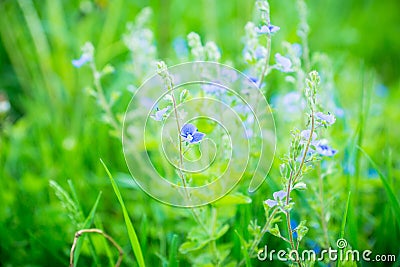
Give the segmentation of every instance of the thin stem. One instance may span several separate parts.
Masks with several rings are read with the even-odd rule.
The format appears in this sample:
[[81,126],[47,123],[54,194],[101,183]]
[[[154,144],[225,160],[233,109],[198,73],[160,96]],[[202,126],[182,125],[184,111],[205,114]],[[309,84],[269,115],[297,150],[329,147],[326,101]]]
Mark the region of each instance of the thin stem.
[[[294,243],[293,235],[293,231],[291,226],[290,211],[287,211],[285,212],[286,216],[286,220],[289,237],[289,242],[292,249],[293,250],[297,250]],[[289,204],[291,188],[293,175],[293,171],[291,171],[288,183],[287,193],[286,200],[286,205],[288,205]],[[300,260],[298,259],[296,259],[297,262],[300,267],[302,266]]]
[[[311,143],[313,134],[315,129],[314,112],[313,108],[311,108],[311,125],[310,134],[306,144],[301,162],[297,171],[293,179],[293,183],[295,183],[302,171],[302,168],[305,162],[306,157]],[[288,203],[288,199],[287,197],[287,201]],[[288,193],[290,193],[289,191]]]
[[[271,222],[278,210],[276,207],[269,217],[266,222],[258,236],[254,239],[250,247],[249,252],[251,253],[251,257],[254,256],[254,251],[261,241],[262,237],[264,236],[267,231],[269,227]],[[244,264],[245,263],[245,259],[244,259],[236,266],[240,266]]]
[[101,230],[99,229],[83,229],[76,232],[74,238],[70,253],[70,265],[68,266],[73,267],[74,265],[74,254],[77,244],[78,239],[85,233],[96,233],[101,235],[105,238],[110,242],[111,242],[114,247],[118,250],[119,254],[118,260],[116,264],[115,263],[115,267],[119,267],[122,261],[123,255],[124,254],[122,249],[111,236],[108,235]]
[[[176,123],[178,133],[179,149],[179,167],[178,174],[181,179],[187,199],[190,203],[191,197],[187,188],[187,185],[185,177],[182,171],[183,167],[183,156],[182,141],[181,130],[177,109],[177,104],[173,91],[173,84],[171,80],[167,80],[171,84],[167,85],[167,86],[171,92],[171,96],[172,100]],[[208,232],[207,228],[202,221],[199,216],[199,215],[196,210],[192,207],[190,207],[190,209],[195,220],[206,232]]]
[[257,85],[260,90],[261,86],[266,74],[269,67],[269,63],[271,50],[271,35],[269,34],[267,34],[267,44],[266,46],[267,50],[267,54],[265,60],[264,68],[263,69],[259,80]]
[[[211,238],[212,237],[213,237],[215,233],[215,228],[217,221],[217,211],[215,208],[211,207],[212,216],[211,217],[211,225],[209,234]],[[217,248],[215,238],[213,238],[211,242],[211,249],[212,253],[216,256],[215,258],[216,262],[216,266],[220,266],[220,255]]]
[[97,70],[97,69],[94,62],[93,61],[90,63],[90,67],[93,73],[94,83],[94,85],[97,91],[101,106],[102,106],[109,120],[109,122],[114,129],[114,130],[119,131],[119,127],[117,122],[106,99],[105,94],[100,81],[101,75]]
[[324,196],[324,192],[323,179],[321,172],[321,167],[319,163],[317,166],[318,177],[319,179],[319,196],[321,205],[321,209],[320,218],[324,235],[326,246],[329,246],[329,237],[328,230],[325,218]]
[[[314,110],[312,106],[311,109],[311,125],[310,134],[305,147],[301,162],[297,171],[293,176],[293,171],[291,171],[288,183],[286,198],[286,205],[288,205],[290,200],[290,195],[292,187],[292,186],[296,181],[299,177],[302,172],[302,170],[312,139],[315,128],[314,115]],[[293,232],[290,221],[290,211],[286,211],[286,218],[290,244],[293,250],[297,250],[293,240]],[[302,266],[300,259],[296,259],[297,262],[300,267]]]

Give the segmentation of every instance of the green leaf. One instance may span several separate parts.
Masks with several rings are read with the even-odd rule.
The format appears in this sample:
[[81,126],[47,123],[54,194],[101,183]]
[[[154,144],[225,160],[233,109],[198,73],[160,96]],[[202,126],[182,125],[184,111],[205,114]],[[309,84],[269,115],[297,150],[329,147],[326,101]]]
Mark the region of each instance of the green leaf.
[[[96,200],[89,214],[85,220],[83,224],[82,229],[86,229],[90,228],[93,223],[95,214],[102,194],[102,192],[100,191]],[[79,257],[83,243],[85,237],[83,237],[78,239],[76,247],[74,254],[74,266],[77,266]]]
[[222,226],[217,232],[213,238],[215,239],[213,240],[216,240],[223,236],[229,229],[229,225],[227,224],[226,224]]
[[178,236],[175,234],[174,234],[171,241],[170,251],[169,260],[169,267],[178,267],[177,252],[176,254],[178,247],[177,249],[178,243]]
[[346,225],[347,217],[350,203],[351,191],[349,191],[347,200],[346,205],[345,213],[344,213],[341,229],[341,233],[340,237],[343,238],[344,238],[345,227]]
[[243,254],[246,265],[246,267],[251,267],[251,261],[247,250],[247,246],[246,242],[240,234],[235,230],[236,235],[238,236],[241,244],[241,250]]
[[124,218],[128,233],[133,252],[138,262],[139,267],[143,267],[146,265],[145,264],[139,241],[136,234],[135,230],[131,221],[124,203],[120,192],[112,176],[104,162],[100,159],[100,160],[108,175],[110,179],[112,186],[120,204],[122,209]]
[[188,252],[192,252],[198,250],[202,248],[210,242],[210,240],[206,240],[202,242],[197,241],[199,240],[194,240],[192,241],[188,241],[183,243],[179,248],[179,252],[183,254],[187,254]]
[[237,192],[235,193],[229,194],[219,200],[215,203],[215,206],[230,205],[246,204],[250,204],[252,201],[253,200],[249,197],[242,194],[242,193]]
[[297,226],[295,230],[297,231],[298,237],[297,239],[299,243],[302,240],[307,233],[309,229],[308,228],[306,225],[306,220],[302,220],[304,221],[301,221],[299,225]]
[[[346,207],[342,222],[340,238],[343,239],[344,237],[346,224],[347,220],[348,212],[350,204],[351,191],[349,191],[347,200],[346,205]],[[342,262],[340,258],[337,262],[336,266],[342,266]]]
[[277,237],[281,237],[281,235],[279,227],[276,223],[273,228],[268,229],[268,232]]

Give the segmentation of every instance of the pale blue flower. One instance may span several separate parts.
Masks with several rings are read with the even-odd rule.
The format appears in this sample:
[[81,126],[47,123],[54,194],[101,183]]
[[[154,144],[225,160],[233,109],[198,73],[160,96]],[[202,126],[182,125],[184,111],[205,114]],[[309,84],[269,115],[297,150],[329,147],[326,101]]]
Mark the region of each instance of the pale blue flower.
[[[303,130],[300,134],[301,139],[300,142],[300,143],[304,144],[308,142],[309,138],[310,138],[311,130]],[[317,138],[317,134],[314,132],[313,132],[311,141],[313,141]]]
[[302,46],[300,45],[301,44],[296,43],[292,44],[292,49],[294,53],[297,57],[301,57],[302,53]]
[[154,115],[151,115],[151,119],[152,118],[156,121],[161,121],[163,120],[164,116],[169,109],[169,107],[164,108],[160,110],[158,107],[157,107],[156,111]]
[[332,157],[333,156],[337,153],[337,150],[333,149],[329,146],[328,145],[328,141],[325,139],[321,139],[323,140],[316,141],[314,144],[316,151],[316,152],[322,156]]
[[74,67],[79,68],[86,64],[86,63],[91,61],[92,59],[92,58],[89,54],[85,53],[83,53],[81,57],[78,59],[72,60],[72,63]]
[[256,59],[260,59],[265,58],[265,57],[267,53],[267,51],[265,47],[259,46],[258,46],[255,51],[255,53],[254,51],[255,57]]
[[214,94],[222,93],[224,90],[224,89],[217,85],[212,83],[206,83],[208,84],[204,84],[201,86],[203,90],[207,93]]
[[256,27],[255,29],[256,33],[261,34],[272,34],[280,30],[280,27],[278,26],[273,25],[269,24],[271,25],[263,25],[260,27]]
[[333,124],[336,120],[335,116],[332,113],[331,115],[328,111],[328,114],[325,114],[321,112],[317,112],[315,115],[317,119],[319,119],[323,124],[328,125],[328,126]]
[[277,205],[281,202],[282,202],[285,197],[286,199],[287,193],[287,192],[283,190],[279,190],[281,191],[274,192],[273,195],[274,200],[268,199],[267,200],[263,202],[270,207],[271,208],[272,208]]
[[305,106],[305,102],[302,97],[302,96],[299,92],[293,91],[295,92],[290,92],[285,95],[284,96],[282,100],[285,111],[291,113],[295,113],[299,114],[303,110]]
[[277,63],[278,67],[278,69],[282,71],[283,72],[292,72],[292,63],[290,59],[281,55],[282,54],[278,53],[275,55],[275,59]]
[[199,143],[204,138],[205,134],[200,132],[198,132],[197,128],[192,124],[188,123],[183,126],[181,130],[181,135],[185,141],[192,144]]

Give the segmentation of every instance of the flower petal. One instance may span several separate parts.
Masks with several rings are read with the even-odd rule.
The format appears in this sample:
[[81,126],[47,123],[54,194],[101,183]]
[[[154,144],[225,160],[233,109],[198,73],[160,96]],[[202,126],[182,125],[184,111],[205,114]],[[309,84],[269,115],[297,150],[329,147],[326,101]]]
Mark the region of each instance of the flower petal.
[[293,71],[291,67],[292,67],[292,63],[290,59],[281,55],[280,53],[277,53],[275,56],[276,61],[279,66],[281,71],[286,72],[291,72]]
[[334,115],[329,113],[327,114],[325,114],[321,112],[317,112],[315,115],[317,118],[324,122],[328,125],[332,125],[336,120],[335,116]]
[[274,199],[276,200],[280,199],[278,200],[281,200],[286,197],[287,193],[286,191],[282,190],[275,192],[273,194]]
[[79,68],[81,67],[88,62],[91,61],[91,57],[87,54],[85,53],[78,59],[72,60],[72,63],[74,67]]
[[272,208],[278,204],[278,202],[274,200],[269,199],[263,202],[270,207],[271,208]]
[[192,140],[189,142],[193,144],[193,143],[197,143],[201,141],[205,135],[204,133],[199,132],[195,132],[192,136]]
[[192,124],[188,123],[183,126],[181,130],[181,134],[183,137],[187,137],[189,134],[192,135],[197,131],[197,128]]

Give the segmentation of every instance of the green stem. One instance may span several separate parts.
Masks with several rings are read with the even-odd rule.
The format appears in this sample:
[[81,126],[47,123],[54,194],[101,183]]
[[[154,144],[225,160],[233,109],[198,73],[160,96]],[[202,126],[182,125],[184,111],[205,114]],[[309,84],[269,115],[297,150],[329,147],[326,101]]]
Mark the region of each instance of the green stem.
[[100,102],[100,104],[104,110],[108,119],[108,121],[112,127],[113,127],[116,132],[119,132],[120,128],[118,123],[113,114],[110,106],[106,99],[104,91],[102,87],[100,79],[101,79],[101,74],[97,69],[94,62],[93,61],[90,63],[90,67],[93,73],[94,85],[97,92]]
[[261,88],[261,86],[266,74],[269,67],[269,63],[271,50],[271,36],[269,33],[267,36],[267,44],[266,46],[267,50],[267,54],[265,60],[264,68],[263,69],[257,86],[259,87],[257,88]]
[[[279,209],[274,209],[274,210],[266,221],[266,222],[261,231],[253,241],[250,247],[249,252],[251,257],[254,257],[254,251],[261,241],[261,240],[267,231],[269,227],[272,220],[276,214],[278,210]],[[244,264],[245,263],[245,259],[244,259],[236,266],[240,266]]]
[[317,166],[317,169],[319,181],[319,195],[321,206],[321,211],[320,215],[321,223],[324,235],[325,242],[326,246],[329,246],[330,242],[329,241],[329,237],[328,230],[325,218],[324,196],[324,192],[323,179],[321,172],[321,169],[320,162]]
[[[314,112],[314,110],[312,106],[311,108],[311,125],[310,134],[305,147],[301,162],[298,169],[294,175],[293,176],[293,171],[291,171],[288,183],[286,198],[286,205],[288,205],[290,200],[290,195],[292,187],[295,183],[302,173],[302,169],[304,165],[307,154],[311,143],[313,134],[315,129]],[[286,211],[286,218],[290,244],[293,250],[297,250],[293,240],[293,231],[290,222],[290,211]],[[296,259],[297,262],[300,267],[302,266],[300,259]]]

